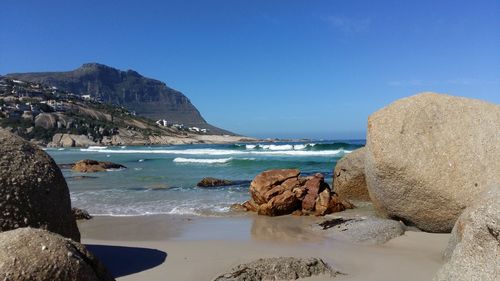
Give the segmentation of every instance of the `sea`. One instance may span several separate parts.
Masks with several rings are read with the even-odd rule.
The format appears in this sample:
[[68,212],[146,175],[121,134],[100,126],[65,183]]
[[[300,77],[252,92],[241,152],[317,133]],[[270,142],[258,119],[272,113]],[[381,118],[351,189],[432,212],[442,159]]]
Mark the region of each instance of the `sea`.
[[[234,203],[241,203],[249,199],[249,188],[251,180],[260,173],[268,169],[298,168],[304,177],[317,173],[323,173],[327,182],[331,185],[333,168],[340,158],[365,144],[365,140],[328,141],[323,140],[302,142],[274,142],[227,144],[209,144],[162,146],[96,146],[85,148],[47,148],[46,152],[50,154],[58,164],[69,164],[85,158],[122,164],[128,168],[95,173],[77,173],[67,169],[62,170],[70,190],[72,206],[84,209],[93,215],[124,216],[134,216],[158,214],[206,216],[222,216],[231,215],[230,206]],[[197,184],[204,176],[232,180],[234,185],[214,188],[197,188]]]

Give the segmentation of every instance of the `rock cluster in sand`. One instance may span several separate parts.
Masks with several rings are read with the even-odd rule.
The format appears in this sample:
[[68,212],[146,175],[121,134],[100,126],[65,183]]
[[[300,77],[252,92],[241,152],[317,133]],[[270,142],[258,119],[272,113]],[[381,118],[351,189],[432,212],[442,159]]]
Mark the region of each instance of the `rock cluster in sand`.
[[345,200],[341,200],[336,194],[332,192],[329,185],[325,182],[322,174],[317,174],[310,177],[300,177],[300,171],[296,169],[280,169],[276,170],[268,170],[256,176],[250,185],[250,192],[252,199],[242,204],[245,209],[249,211],[254,211],[261,215],[276,216],[289,214],[304,215],[314,214],[318,216],[345,210],[347,208],[353,208],[352,204]]
[[62,174],[55,162],[45,152],[34,145],[0,128],[0,231],[5,231],[27,226],[44,229],[78,241],[80,240],[80,234],[71,211],[71,206],[69,190]]

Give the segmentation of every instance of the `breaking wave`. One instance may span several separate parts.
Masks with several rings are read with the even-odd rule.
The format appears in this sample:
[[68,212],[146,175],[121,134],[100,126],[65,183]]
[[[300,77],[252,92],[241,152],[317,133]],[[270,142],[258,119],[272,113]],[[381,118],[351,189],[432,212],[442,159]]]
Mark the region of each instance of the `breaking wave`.
[[178,157],[174,159],[173,162],[180,163],[189,163],[208,164],[224,164],[229,162],[234,158],[230,158],[210,159],[204,159],[186,158]]

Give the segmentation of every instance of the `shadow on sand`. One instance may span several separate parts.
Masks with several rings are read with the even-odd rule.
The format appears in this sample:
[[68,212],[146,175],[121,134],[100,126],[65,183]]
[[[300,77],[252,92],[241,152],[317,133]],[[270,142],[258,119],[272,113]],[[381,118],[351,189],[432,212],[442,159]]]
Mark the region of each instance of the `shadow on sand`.
[[105,264],[110,273],[116,278],[143,271],[157,266],[163,263],[166,259],[167,253],[155,249],[132,247],[101,245],[85,245],[89,251],[99,258],[100,261]]

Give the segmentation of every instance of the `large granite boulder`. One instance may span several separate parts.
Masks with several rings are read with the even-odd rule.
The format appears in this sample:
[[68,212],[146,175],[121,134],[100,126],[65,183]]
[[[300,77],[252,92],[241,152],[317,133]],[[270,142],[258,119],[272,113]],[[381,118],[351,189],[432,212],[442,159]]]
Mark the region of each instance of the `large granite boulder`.
[[45,229],[77,241],[81,240],[75,219],[72,214],[69,192],[66,182],[59,168],[49,155],[34,145],[0,128],[0,231],[6,231],[26,226]]
[[57,115],[52,113],[40,113],[40,114],[36,116],[34,123],[35,123],[35,127],[42,127],[45,129],[51,129],[56,128],[57,122]]
[[500,185],[495,185],[485,191],[476,198],[475,202],[465,209],[457,221],[453,229],[451,238],[447,249],[445,253],[445,258],[449,260],[439,271],[434,280],[437,281],[460,281],[471,280],[496,281],[500,279]]
[[76,172],[86,173],[99,172],[106,171],[109,169],[122,169],[126,168],[126,167],[120,164],[104,161],[98,161],[89,159],[85,159],[77,162],[72,166],[72,170]]
[[466,206],[488,185],[500,182],[500,106],[477,100],[432,93],[425,93],[399,100],[369,116],[365,162],[366,181],[371,199],[380,214],[413,224],[425,231],[434,232],[450,232],[456,220]]
[[53,136],[52,141],[46,146],[51,147],[86,147],[96,145],[98,144],[87,137],[89,136],[84,135],[68,134],[64,134],[58,133]]
[[366,201],[370,201],[370,199],[365,178],[365,167],[364,163],[365,157],[365,147],[356,150],[346,155],[337,162],[333,174],[333,187],[335,192],[341,197],[351,200]]
[[114,279],[108,272],[102,263],[81,244],[56,234],[44,230],[31,228],[21,228],[0,233],[0,280],[23,281],[37,281],[54,280],[77,281],[109,281]]

